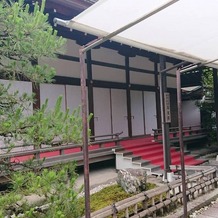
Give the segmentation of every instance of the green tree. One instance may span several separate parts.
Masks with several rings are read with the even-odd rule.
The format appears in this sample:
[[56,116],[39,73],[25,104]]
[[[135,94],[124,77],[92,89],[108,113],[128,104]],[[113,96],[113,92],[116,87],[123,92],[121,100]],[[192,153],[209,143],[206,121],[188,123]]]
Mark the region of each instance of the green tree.
[[199,106],[202,114],[202,123],[203,127],[207,130],[209,138],[209,142],[212,142],[216,140],[216,132],[215,128],[214,128],[216,124],[215,111],[214,97],[213,78],[213,69],[211,68],[205,67],[203,70],[202,77],[203,93],[203,97],[201,101],[197,103],[199,104],[197,105]]
[[20,78],[39,83],[44,82],[51,82],[55,72],[53,69],[45,65],[41,66],[37,64],[38,59],[45,57],[55,57],[55,53],[58,52],[65,42],[64,38],[57,37],[57,33],[48,22],[48,14],[44,14],[45,0],[43,0],[41,6],[36,2],[32,13],[29,12],[30,8],[29,4],[24,5],[24,0],[19,0],[18,2],[2,0],[0,2],[0,71],[2,77],[12,79],[18,79]]
[[[66,41],[62,37],[57,37],[57,33],[48,22],[48,15],[44,13],[45,1],[43,0],[40,6],[36,1],[32,12],[30,12],[30,6],[22,0],[15,1],[11,0],[0,0],[0,78],[11,80],[26,80],[36,84],[48,82],[52,82],[55,74],[55,70],[47,65],[38,65],[38,60],[45,57],[51,58],[55,58],[55,53],[59,53]],[[0,140],[4,140],[5,144],[9,145],[8,153],[18,142],[24,145],[33,145],[38,148],[43,144],[52,145],[57,139],[59,143],[81,142],[82,133],[82,121],[79,108],[71,113],[69,110],[63,112],[61,109],[61,96],[58,100],[53,110],[47,110],[48,99],[41,108],[29,114],[25,113],[35,100],[33,95],[27,93],[21,94],[17,91],[11,92],[11,85],[0,84]],[[23,213],[25,217],[79,217],[78,212],[76,207],[77,193],[74,189],[75,181],[77,177],[75,174],[75,166],[60,166],[57,170],[44,169],[29,171],[33,167],[28,167],[26,172],[11,172],[12,191],[0,197],[0,217],[6,216],[8,208],[12,206],[26,194],[37,193],[46,196],[46,203],[53,205],[46,213],[36,214],[35,208],[23,205],[15,214]],[[0,169],[5,163],[5,160],[0,159]],[[11,170],[11,164],[6,162],[9,166],[8,169]],[[29,160],[29,166],[32,166]]]
[[[52,82],[55,74],[55,70],[47,65],[38,65],[38,60],[45,57],[54,58],[56,53],[60,52],[66,40],[57,36],[57,33],[48,22],[48,15],[43,13],[45,8],[45,0],[40,5],[36,2],[32,11],[30,14],[30,6],[23,1],[25,0],[12,1],[0,0],[0,77],[12,80],[24,79],[32,82],[36,84],[47,82]],[[12,146],[18,141],[28,144],[32,144],[38,148],[42,144],[51,144],[58,139],[60,143],[75,142],[81,142],[82,121],[80,115],[79,108],[71,114],[68,109],[65,113],[61,109],[61,98],[58,99],[54,110],[47,110],[47,102],[42,107],[29,116],[24,115],[26,110],[30,107],[34,100],[34,96],[25,93],[21,95],[19,92],[10,92],[10,86],[0,84],[0,134],[4,139],[4,141]]]

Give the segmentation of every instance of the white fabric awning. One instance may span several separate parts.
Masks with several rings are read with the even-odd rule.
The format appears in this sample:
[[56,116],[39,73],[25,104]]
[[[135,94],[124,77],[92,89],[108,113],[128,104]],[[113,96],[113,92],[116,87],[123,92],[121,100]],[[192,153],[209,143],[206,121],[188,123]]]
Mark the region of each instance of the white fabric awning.
[[[218,61],[213,60],[218,59],[218,30],[217,26],[218,18],[218,0],[179,0],[177,2],[126,30],[113,37],[112,40],[135,47],[183,60],[189,61],[194,63],[199,62],[205,62],[214,61],[213,63],[207,65],[218,69]],[[87,33],[89,33],[100,37],[105,36],[115,31],[132,22],[162,5],[170,1],[168,0],[100,0],[83,12],[71,20],[67,21],[55,19],[55,23],[61,25]]]
[[188,93],[196,91],[202,88],[202,86],[192,86],[190,87],[183,87],[180,89],[184,92],[187,92]]

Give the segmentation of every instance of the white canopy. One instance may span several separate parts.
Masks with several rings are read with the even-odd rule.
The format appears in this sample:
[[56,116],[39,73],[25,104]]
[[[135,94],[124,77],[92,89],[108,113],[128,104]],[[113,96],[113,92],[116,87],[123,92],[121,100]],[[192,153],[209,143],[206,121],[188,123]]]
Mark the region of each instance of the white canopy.
[[[207,65],[218,69],[218,29],[217,25],[218,19],[218,0],[180,0],[124,31],[113,37],[112,40],[115,41],[142,49],[188,61],[195,63],[200,62],[213,62]],[[158,7],[171,1],[169,0],[100,0],[83,12],[71,20],[67,21],[56,19],[55,22],[60,25],[75,29],[101,37],[109,34],[117,30],[143,16],[153,11]]]

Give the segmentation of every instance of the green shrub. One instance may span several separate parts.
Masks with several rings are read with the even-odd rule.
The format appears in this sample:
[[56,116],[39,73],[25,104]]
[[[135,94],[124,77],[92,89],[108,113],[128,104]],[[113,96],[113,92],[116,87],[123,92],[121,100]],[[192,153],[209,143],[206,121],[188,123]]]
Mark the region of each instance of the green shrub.
[[[60,218],[60,217],[69,218],[76,218],[80,217],[80,212],[78,209],[78,195],[79,191],[75,191],[75,183],[78,176],[75,172],[75,164],[69,164],[65,165],[59,165],[52,169],[43,169],[37,172],[29,171],[31,172],[16,172],[12,173],[11,178],[11,188],[10,192],[5,194],[1,196],[0,201],[0,217],[5,217],[9,210],[11,214],[13,212],[16,216],[20,213],[24,214],[24,217],[32,218],[33,217]],[[16,203],[21,200],[25,195],[37,194],[46,198],[43,204],[50,204],[49,210],[41,212],[34,211],[35,205],[23,204],[17,208]]]

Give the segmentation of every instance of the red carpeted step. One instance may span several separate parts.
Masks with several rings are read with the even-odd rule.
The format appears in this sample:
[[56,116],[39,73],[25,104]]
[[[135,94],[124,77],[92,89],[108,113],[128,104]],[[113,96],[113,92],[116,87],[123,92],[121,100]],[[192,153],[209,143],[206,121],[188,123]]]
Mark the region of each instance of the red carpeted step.
[[147,137],[149,138],[145,137],[147,138],[142,138],[136,139],[126,140],[122,141],[122,145],[126,145],[139,144],[146,144],[151,143],[155,143],[157,142],[153,142],[153,137]]
[[162,159],[156,160],[150,160],[150,163],[161,167],[162,168],[164,168],[164,162],[163,157]]
[[140,143],[125,145],[126,144],[121,144],[122,147],[126,149],[130,149],[141,148],[150,147],[148,146],[152,147],[158,145],[158,146],[162,146],[162,145],[156,142],[150,142],[148,143]]
[[180,152],[179,148],[172,147],[170,148],[171,152]]
[[[186,165],[195,165],[195,163],[198,164],[200,164],[204,162],[203,160],[198,160],[194,158],[189,158],[189,159],[185,157],[184,156],[185,161],[184,159]],[[180,159],[172,159],[172,164],[175,165],[180,165],[181,163]]]
[[178,152],[171,152],[171,158],[180,158],[180,153]]
[[[155,148],[150,148],[150,149],[148,152],[146,149],[142,150],[143,149],[137,149],[133,150],[133,154],[139,155],[144,159],[149,158],[147,159],[151,158],[151,159],[155,157],[159,156],[163,157],[163,148],[164,147],[160,146]],[[176,157],[174,158],[180,157],[180,153],[178,152],[174,149],[172,149],[171,154],[171,158],[172,158]]]
[[163,148],[161,146],[157,145],[152,145],[154,146],[149,146],[139,147],[127,149],[126,148],[124,149],[138,154],[147,153],[154,152],[163,151]]
[[[134,155],[141,156],[141,157],[143,160],[147,160],[151,162],[151,164],[158,165],[162,168],[164,167],[163,149],[163,145],[159,143],[151,142],[153,143],[149,142],[147,144],[145,143],[128,144],[128,143],[122,146],[126,150],[133,152]],[[171,148],[170,152],[171,154],[171,158],[172,164],[178,165],[179,163],[180,165],[180,152],[175,148]],[[184,157],[185,161],[185,164],[193,165],[197,165],[202,163],[204,161],[196,160],[193,156],[189,155],[185,155]]]
[[133,151],[133,154],[142,156],[146,157],[147,155],[147,157],[160,156],[158,155],[163,156],[163,149],[161,148],[159,149],[155,149],[147,151],[146,150],[140,151]]
[[[188,155],[184,155],[184,159],[185,161],[189,161],[196,160],[193,156]],[[174,157],[176,158],[172,158],[172,162],[180,162],[180,157]]]
[[163,157],[164,156],[157,156],[159,157],[155,157],[149,158],[149,161],[153,164],[158,165],[155,163],[164,162]]
[[[195,160],[197,159],[193,160],[185,161],[185,165],[189,165],[193,166],[202,164],[203,162],[204,164],[204,160]],[[161,169],[164,169],[164,161],[163,160],[158,162],[154,161],[156,162],[150,162],[153,164],[160,166]],[[179,165],[182,163],[178,162],[176,163],[177,164],[171,163],[175,165]]]
[[[185,165],[196,166],[194,165],[199,165],[203,163],[203,161],[196,160],[194,161],[187,161],[186,160]],[[164,169],[164,161],[159,161],[161,162],[155,162],[151,164],[154,164],[160,166],[161,169]],[[176,164],[174,165],[180,165],[180,163]]]

